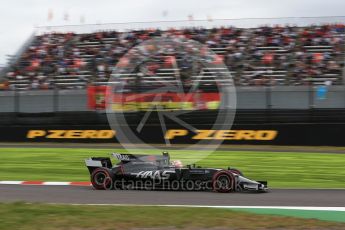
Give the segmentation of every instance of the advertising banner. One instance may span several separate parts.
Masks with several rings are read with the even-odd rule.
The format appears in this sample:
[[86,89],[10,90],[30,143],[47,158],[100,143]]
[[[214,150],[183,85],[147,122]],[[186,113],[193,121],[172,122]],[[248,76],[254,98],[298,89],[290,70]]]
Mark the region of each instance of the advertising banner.
[[[312,146],[316,145],[321,146],[345,146],[342,133],[345,128],[345,124],[279,124],[275,125],[235,125],[229,130],[225,130],[199,125],[197,130],[192,131],[183,127],[175,126],[168,126],[163,132],[160,126],[147,126],[139,132],[134,129],[137,127],[131,127],[141,140],[147,143],[158,143],[165,144],[167,139],[172,144],[190,144],[197,143],[201,140],[217,140],[225,144],[237,144],[282,145],[299,145]],[[0,128],[0,141],[5,142],[71,142],[100,143],[118,143],[116,130],[112,130],[107,126],[53,126],[49,127],[31,126],[16,126],[8,127],[4,126]]]
[[219,108],[220,104],[220,96],[218,92],[205,92],[183,93],[169,92],[159,93],[115,93],[111,96],[107,94],[108,86],[88,86],[88,107],[95,110],[100,109],[105,109],[106,105],[106,100],[111,97],[113,101],[109,101],[111,107],[114,112],[125,112],[146,111],[154,109],[157,110],[215,110]]

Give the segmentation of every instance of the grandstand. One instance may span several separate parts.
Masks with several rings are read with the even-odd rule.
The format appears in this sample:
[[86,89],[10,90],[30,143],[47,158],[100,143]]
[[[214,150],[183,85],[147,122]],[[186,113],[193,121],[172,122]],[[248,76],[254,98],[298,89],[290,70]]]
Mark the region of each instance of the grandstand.
[[[145,127],[149,134],[141,136],[159,144],[161,137],[153,137],[152,133],[161,134],[161,130],[156,130],[161,124],[160,111],[168,112],[177,111],[181,120],[200,129],[223,129],[221,119],[228,119],[234,115],[234,129],[245,130],[278,130],[280,138],[268,144],[298,144],[343,145],[342,138],[333,138],[344,126],[345,120],[344,97],[345,26],[343,18],[312,18],[304,20],[296,18],[296,24],[284,22],[280,19],[267,19],[267,24],[250,20],[179,22],[170,22],[164,26],[160,22],[133,26],[126,24],[103,24],[38,28],[16,53],[10,63],[0,71],[0,124],[6,129],[4,140],[27,140],[26,133],[31,130],[53,129],[70,130],[109,130],[109,115],[124,116],[126,124],[132,128],[137,126],[147,114],[150,114]],[[187,49],[171,45],[162,49],[156,49],[158,55],[151,55],[143,62],[134,58],[143,56],[139,48],[135,48],[133,53],[127,51],[152,39],[177,37],[187,44]],[[109,81],[121,86],[112,91],[110,107],[106,107],[107,87]],[[169,129],[181,128],[174,120],[164,119]],[[205,48],[200,49],[196,59],[191,58],[196,47],[189,49],[193,43]],[[230,90],[222,91],[219,86],[229,86]],[[318,132],[318,137],[312,140],[304,137],[314,136]],[[202,58],[201,65],[194,64]],[[8,133],[8,125],[13,131]],[[182,84],[184,92],[179,91]],[[254,142],[239,142],[250,144]]]
[[[236,86],[297,86],[320,85],[344,85],[344,66],[345,24],[325,24],[323,25],[301,26],[264,26],[252,28],[228,27],[201,28],[197,27],[161,30],[157,29],[149,29],[122,31],[103,31],[87,33],[55,32],[41,34],[34,37],[19,56],[16,61],[7,67],[0,85],[0,90],[71,89],[83,89],[90,85],[102,85],[106,84],[120,58],[132,47],[148,39],[161,36],[177,36],[194,40],[206,45],[225,63],[232,75]],[[177,70],[170,66],[166,66],[168,57],[177,55],[173,53],[163,54],[161,58],[149,68],[149,76],[143,76],[143,80],[149,85],[154,78],[164,82],[176,81],[173,73]],[[212,84],[212,71],[205,69],[201,69],[203,84]],[[180,72],[182,67],[188,67],[188,61],[179,56],[175,56]],[[192,81],[197,80],[195,76],[188,76]],[[131,77],[131,73],[125,73],[124,77]]]

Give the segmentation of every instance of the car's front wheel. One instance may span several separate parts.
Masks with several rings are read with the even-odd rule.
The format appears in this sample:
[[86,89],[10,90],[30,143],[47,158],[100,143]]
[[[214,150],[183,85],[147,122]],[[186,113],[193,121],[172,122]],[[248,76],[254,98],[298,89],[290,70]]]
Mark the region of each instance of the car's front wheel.
[[91,175],[91,182],[94,188],[98,190],[103,190],[112,189],[113,185],[113,183],[111,173],[109,169],[103,168],[98,168],[93,171]]
[[216,173],[213,178],[213,190],[217,192],[226,193],[231,192],[235,190],[235,179],[232,173],[231,173],[223,171]]
[[235,168],[231,168],[229,171],[232,173],[239,174],[237,175],[244,176],[244,174],[239,170]]

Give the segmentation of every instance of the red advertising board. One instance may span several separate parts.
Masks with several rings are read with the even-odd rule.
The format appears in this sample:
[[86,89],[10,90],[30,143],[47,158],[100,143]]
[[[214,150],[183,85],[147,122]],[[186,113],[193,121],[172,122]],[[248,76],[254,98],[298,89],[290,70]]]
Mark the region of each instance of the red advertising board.
[[109,104],[114,111],[144,111],[153,109],[158,110],[203,110],[218,109],[220,102],[220,96],[218,92],[206,93],[207,92],[184,93],[177,93],[173,92],[161,93],[113,93],[113,95],[106,96],[107,86],[90,86],[88,89],[88,106],[92,109],[105,109],[107,98],[112,98]]

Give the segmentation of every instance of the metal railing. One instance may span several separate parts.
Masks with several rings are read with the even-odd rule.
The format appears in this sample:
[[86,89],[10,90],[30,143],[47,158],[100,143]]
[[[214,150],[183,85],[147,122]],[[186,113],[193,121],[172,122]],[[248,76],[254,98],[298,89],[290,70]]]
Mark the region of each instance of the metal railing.
[[164,30],[172,28],[183,28],[194,27],[211,28],[228,26],[232,26],[242,28],[252,28],[262,26],[288,25],[301,27],[311,25],[325,24],[344,23],[345,21],[345,16],[326,16],[322,17],[292,17],[270,18],[249,18],[227,19],[197,20],[183,20],[161,21],[134,22],[112,23],[89,24],[77,25],[56,25],[40,26],[36,27],[36,34],[42,34],[56,32],[66,33],[67,32],[71,32],[79,34],[103,31],[114,31],[112,30],[122,31],[157,28]]

